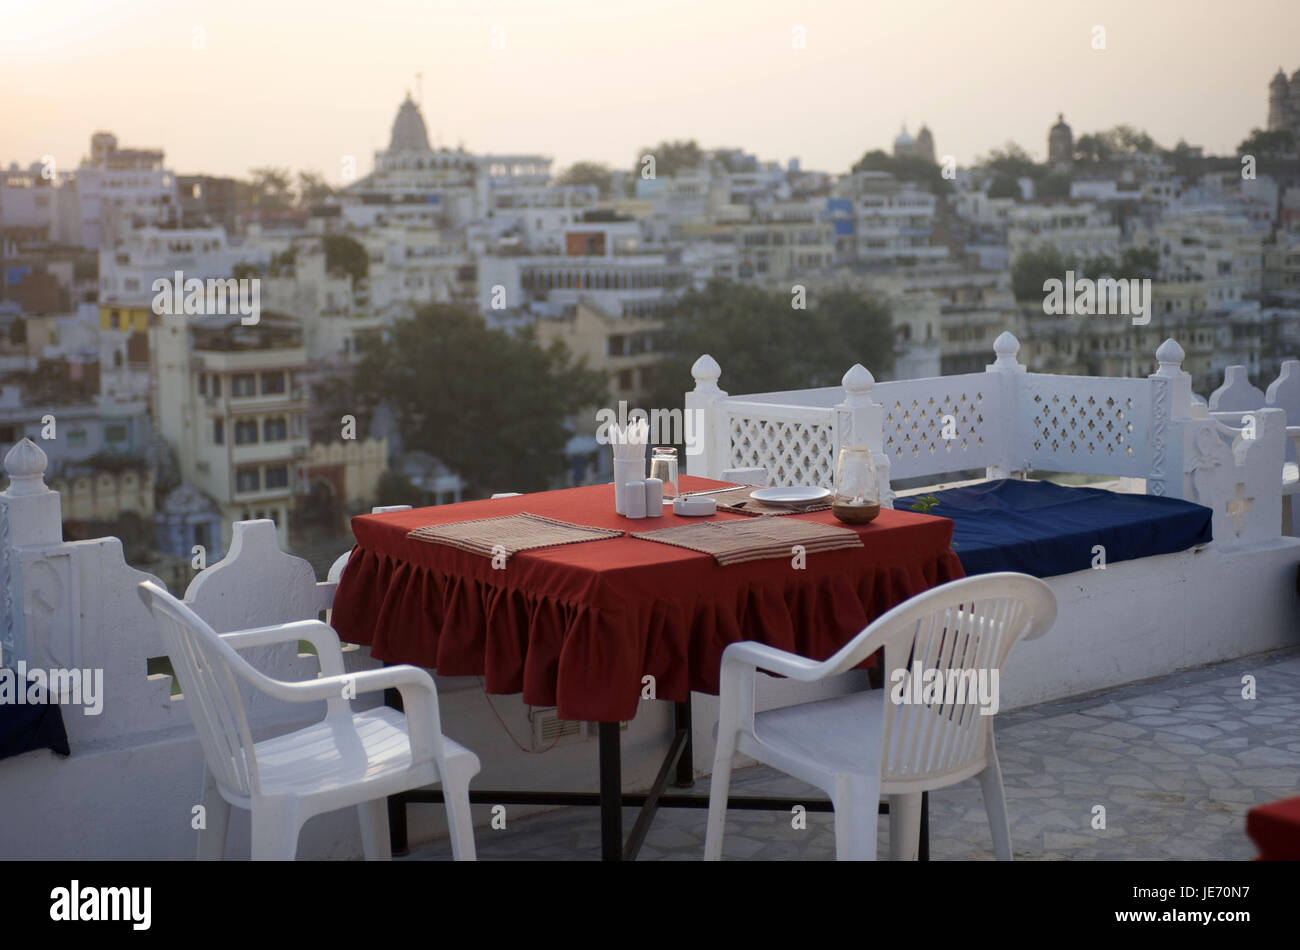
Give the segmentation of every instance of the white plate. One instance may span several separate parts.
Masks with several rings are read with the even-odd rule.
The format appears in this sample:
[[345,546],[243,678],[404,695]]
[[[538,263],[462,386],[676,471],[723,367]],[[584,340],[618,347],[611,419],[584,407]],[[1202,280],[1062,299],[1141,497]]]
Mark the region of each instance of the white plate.
[[780,504],[804,504],[822,500],[830,496],[831,492],[825,488],[813,486],[791,486],[785,487],[762,488],[752,492],[751,497],[756,501]]

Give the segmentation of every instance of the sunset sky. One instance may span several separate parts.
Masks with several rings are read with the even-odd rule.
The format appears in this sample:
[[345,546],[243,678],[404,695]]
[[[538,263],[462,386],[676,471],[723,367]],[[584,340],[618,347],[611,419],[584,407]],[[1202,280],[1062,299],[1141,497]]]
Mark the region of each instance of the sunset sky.
[[[1291,0],[875,0],[367,0],[358,3],[329,0],[0,0],[0,163],[26,165],[51,153],[62,170],[79,163],[95,130],[112,130],[125,147],[162,147],[176,172],[244,175],[251,166],[274,165],[318,171],[337,184],[345,156],[354,155],[360,173],[370,170],[373,151],[386,145],[397,106],[422,72],[422,108],[433,142],[480,152],[541,152],[562,166],[583,158],[629,167],[640,147],[668,138],[696,138],[704,147],[738,146],[773,161],[799,157],[805,168],[842,172],[869,147],[888,147],[901,125],[930,124],[938,153],[965,163],[1011,139],[1043,158],[1048,128],[1062,111],[1077,135],[1123,122],[1145,129],[1166,146],[1182,137],[1213,152],[1226,152],[1266,119],[1267,82],[1280,65],[1290,74],[1300,67],[1300,2]],[[1093,27],[1105,27],[1106,50],[1092,49]],[[807,49],[793,49],[796,26],[803,28]]]

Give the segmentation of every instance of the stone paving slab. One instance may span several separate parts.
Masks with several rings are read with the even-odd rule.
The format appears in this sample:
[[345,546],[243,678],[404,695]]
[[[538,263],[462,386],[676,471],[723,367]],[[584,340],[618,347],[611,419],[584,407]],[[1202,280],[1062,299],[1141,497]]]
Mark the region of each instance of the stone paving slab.
[[[1247,860],[1256,853],[1244,830],[1245,813],[1256,804],[1300,794],[1300,651],[1293,650],[1234,661],[1078,698],[1000,714],[995,727],[1008,804],[1014,856],[1018,860]],[[600,853],[597,810],[572,807],[510,823],[508,830],[475,829],[479,860],[597,860]],[[728,817],[723,857],[734,860],[828,860],[834,857],[833,816],[808,812],[805,830],[794,830],[789,812],[732,811]],[[973,779],[931,794],[931,855],[936,860],[993,860],[991,840],[978,783]],[[705,812],[701,809],[662,809],[650,829],[640,857],[651,860],[699,860],[704,852]],[[822,797],[816,789],[761,766],[733,773],[732,787],[736,794]],[[444,840],[419,847],[407,860],[444,860],[450,857]],[[888,819],[882,816],[877,854],[888,855]],[[1243,699],[1243,676],[1255,677],[1255,699]],[[1095,806],[1105,808],[1106,828],[1093,829]],[[625,808],[625,829],[630,829],[637,811]],[[699,793],[707,794],[708,778],[696,782]],[[475,807],[477,817],[486,818],[487,805]]]

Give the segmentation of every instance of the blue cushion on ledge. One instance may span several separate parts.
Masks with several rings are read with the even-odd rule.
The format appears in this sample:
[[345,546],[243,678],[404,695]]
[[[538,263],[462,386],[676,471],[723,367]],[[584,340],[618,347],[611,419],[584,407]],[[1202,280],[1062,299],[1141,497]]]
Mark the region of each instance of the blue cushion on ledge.
[[[954,549],[968,575],[1013,570],[1042,578],[1091,568],[1095,544],[1104,546],[1106,564],[1153,555],[1177,552],[1211,541],[1212,509],[1175,498],[1119,493],[1093,488],[1063,486],[1048,482],[1005,479],[932,493],[940,500],[930,513],[954,521]],[[915,497],[898,500],[896,508],[909,508]]]

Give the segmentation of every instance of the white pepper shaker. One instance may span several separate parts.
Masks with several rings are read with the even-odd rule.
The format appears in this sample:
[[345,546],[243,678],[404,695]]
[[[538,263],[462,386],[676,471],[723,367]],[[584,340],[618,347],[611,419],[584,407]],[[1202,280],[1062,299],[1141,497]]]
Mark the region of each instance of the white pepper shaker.
[[646,517],[662,517],[663,499],[663,480],[652,477],[645,479]]
[[642,519],[646,517],[646,485],[642,479],[625,483],[624,514],[629,518],[636,519]]

